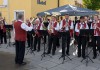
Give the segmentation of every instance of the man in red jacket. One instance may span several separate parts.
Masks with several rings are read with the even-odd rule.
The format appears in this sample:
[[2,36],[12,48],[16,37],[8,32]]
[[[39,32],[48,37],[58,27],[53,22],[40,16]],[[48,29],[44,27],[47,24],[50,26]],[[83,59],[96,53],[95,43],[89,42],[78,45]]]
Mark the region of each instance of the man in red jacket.
[[97,47],[99,51],[100,54],[100,21],[98,15],[95,15],[94,18],[94,20],[92,24],[91,25],[91,29],[94,29],[94,36],[92,41],[93,43],[93,54],[94,54],[93,58],[94,60],[97,56],[96,45],[97,43]]
[[34,28],[32,26],[28,27],[30,26],[26,26],[28,25],[23,22],[24,20],[24,15],[20,14],[19,16],[18,14],[18,21],[14,23],[15,33],[15,41],[16,45],[15,43],[16,48],[16,52],[15,63],[21,65],[26,65],[26,62],[23,62],[24,58],[25,50],[25,43],[27,36],[27,31],[30,31]]
[[[69,19],[69,15],[67,13],[65,16],[65,19],[62,20],[60,24],[60,30],[61,32],[65,32],[65,33],[62,37],[62,56],[64,56],[65,55],[65,51],[67,56],[68,55],[69,57],[69,52],[70,44],[70,40],[73,35],[73,30],[74,26],[72,20]],[[66,46],[67,46],[67,50],[66,51]],[[66,44],[67,41],[67,45]]]
[[[83,29],[89,29],[88,24],[84,23],[84,16],[81,16],[80,18],[80,22],[76,24],[75,29],[75,33],[77,38],[78,46],[78,57],[82,57],[81,56],[85,59],[86,58],[85,54],[85,50],[86,46],[87,38],[85,35],[80,35],[80,30]],[[82,53],[81,50],[81,45],[82,47]]]
[[48,49],[47,54],[50,54],[51,52],[51,48],[52,50],[52,55],[55,55],[56,47],[57,37],[59,29],[59,24],[56,19],[56,15],[53,15],[51,18],[51,20],[48,26],[48,31],[49,35],[48,40],[49,38],[48,43]]

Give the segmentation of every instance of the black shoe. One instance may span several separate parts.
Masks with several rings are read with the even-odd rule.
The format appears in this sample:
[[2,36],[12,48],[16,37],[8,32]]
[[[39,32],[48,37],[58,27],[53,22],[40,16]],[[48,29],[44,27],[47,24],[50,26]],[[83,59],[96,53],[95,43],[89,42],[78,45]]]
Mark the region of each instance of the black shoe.
[[12,44],[15,45],[15,43]]
[[27,48],[30,48],[28,45]]
[[86,57],[83,57],[83,59],[86,59]]
[[26,65],[28,63],[25,62],[23,62],[18,65]]
[[50,52],[45,53],[48,54],[50,54]]
[[52,53],[52,55],[55,55],[55,53]]
[[60,46],[57,46],[58,49]]
[[68,54],[67,52],[66,55],[70,56],[69,52]]
[[40,52],[40,50],[37,50],[37,52]]
[[31,51],[36,51],[36,49],[35,49]]
[[78,55],[78,58],[82,57]]
[[66,55],[61,55],[61,57],[64,57]]
[[17,62],[15,62],[15,64],[20,64]]
[[96,59],[96,56],[94,56],[93,59]]

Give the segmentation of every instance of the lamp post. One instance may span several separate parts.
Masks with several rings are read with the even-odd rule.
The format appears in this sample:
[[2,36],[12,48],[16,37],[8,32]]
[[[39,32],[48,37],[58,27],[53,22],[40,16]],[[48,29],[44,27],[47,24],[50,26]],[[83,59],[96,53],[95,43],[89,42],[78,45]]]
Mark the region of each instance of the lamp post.
[[[60,0],[58,0],[57,4],[58,2],[57,6],[58,5],[59,8],[60,6]],[[57,18],[59,21],[59,16]]]
[[58,8],[60,5],[60,0],[58,0]]

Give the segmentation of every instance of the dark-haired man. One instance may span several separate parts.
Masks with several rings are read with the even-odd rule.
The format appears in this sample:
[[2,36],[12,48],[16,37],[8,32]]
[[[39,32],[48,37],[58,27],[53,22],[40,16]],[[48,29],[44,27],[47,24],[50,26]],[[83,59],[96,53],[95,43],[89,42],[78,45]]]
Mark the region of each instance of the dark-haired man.
[[92,41],[93,43],[93,54],[94,54],[93,58],[94,60],[97,56],[97,54],[96,47],[97,47],[100,54],[100,21],[98,15],[95,15],[94,18],[94,20],[91,26],[91,29],[94,29],[94,36]]
[[75,29],[76,35],[78,39],[77,38],[78,44],[78,57],[81,57],[81,45],[82,47],[82,57],[85,59],[86,58],[85,55],[86,41],[87,41],[86,36],[83,35],[82,37],[80,34],[80,30],[83,29],[88,29],[88,25],[85,23],[84,22],[84,17],[82,15],[80,18],[80,23],[77,23]]
[[[60,24],[60,30],[64,30],[62,31],[66,32],[66,34],[62,36],[62,56],[65,55],[65,49],[66,51],[66,55],[69,55],[70,41],[70,40],[73,35],[73,27],[74,29],[73,21],[69,19],[69,15],[67,13],[65,16],[65,19],[62,20]],[[66,41],[67,43],[67,51],[66,48]]]

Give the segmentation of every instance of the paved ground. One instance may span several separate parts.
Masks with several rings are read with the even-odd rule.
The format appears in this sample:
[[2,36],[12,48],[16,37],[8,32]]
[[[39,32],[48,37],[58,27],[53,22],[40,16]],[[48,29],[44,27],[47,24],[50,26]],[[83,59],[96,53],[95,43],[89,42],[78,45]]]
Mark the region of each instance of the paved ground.
[[[85,61],[81,62],[82,58],[77,58],[77,54],[76,56],[75,53],[74,53],[76,48],[72,46],[71,48],[70,55],[71,53],[70,58],[72,58],[72,61],[71,61],[67,58],[66,57],[66,61],[63,65],[62,63],[62,59],[59,60],[59,58],[61,54],[61,52],[59,52],[60,48],[56,51],[56,55],[51,58],[49,56],[45,57],[41,62],[41,55],[43,52],[43,46],[41,46],[42,50],[41,48],[41,52],[35,52],[35,55],[33,54],[28,53],[28,55],[25,55],[25,60],[28,64],[25,66],[21,66],[15,65],[14,60],[15,52],[15,48],[13,46],[9,47],[6,48],[7,45],[4,45],[4,44],[0,46],[1,47],[0,50],[0,70],[100,70],[100,57],[96,58],[98,59],[92,60],[95,62],[93,63],[89,61],[88,67],[87,65],[86,67]],[[90,56],[92,59],[92,55],[93,55],[91,52]],[[26,51],[27,53],[27,48]]]

